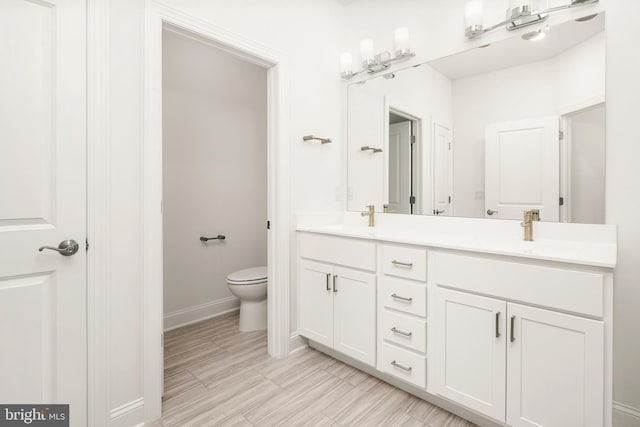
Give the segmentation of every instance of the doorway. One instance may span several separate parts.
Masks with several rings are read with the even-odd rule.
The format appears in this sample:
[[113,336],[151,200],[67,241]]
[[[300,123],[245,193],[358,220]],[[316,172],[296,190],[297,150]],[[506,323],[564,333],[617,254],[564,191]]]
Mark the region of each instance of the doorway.
[[286,125],[284,110],[289,97],[284,85],[288,68],[282,53],[271,49],[258,42],[235,36],[224,29],[179,12],[156,5],[149,11],[146,29],[145,90],[144,191],[144,231],[145,347],[145,418],[148,422],[161,416],[162,374],[162,358],[161,343],[163,327],[162,290],[163,275],[162,266],[162,158],[162,34],[163,28],[171,27],[187,33],[196,40],[218,48],[231,55],[267,69],[267,216],[270,226],[267,232],[268,286],[268,352],[272,357],[281,358],[289,355],[289,269],[290,209],[289,192],[290,166],[284,129]]
[[384,211],[405,214],[419,214],[420,210],[416,194],[420,194],[419,143],[418,139],[420,124],[420,120],[412,115],[393,107],[389,105],[388,120],[388,154],[387,193],[385,200]]

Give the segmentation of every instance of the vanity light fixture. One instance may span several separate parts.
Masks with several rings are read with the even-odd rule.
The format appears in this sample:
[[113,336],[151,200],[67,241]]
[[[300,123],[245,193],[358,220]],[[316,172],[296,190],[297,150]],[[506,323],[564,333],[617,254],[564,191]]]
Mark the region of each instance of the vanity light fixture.
[[373,40],[369,39],[362,40],[360,44],[360,50],[362,70],[353,72],[353,57],[351,53],[342,53],[340,57],[340,65],[341,77],[346,80],[365,72],[369,74],[374,74],[388,69],[392,63],[399,61],[406,60],[416,55],[410,48],[409,39],[409,30],[405,27],[400,27],[395,30],[394,37],[394,53],[385,51],[375,54]]
[[572,8],[585,6],[597,3],[600,0],[571,0],[568,4],[545,9],[539,9],[540,0],[511,0],[509,8],[507,10],[505,20],[485,28],[482,21],[483,13],[483,9],[482,0],[471,0],[466,4],[465,13],[465,37],[470,40],[475,39],[483,35],[483,34],[504,26],[509,31],[540,23],[546,21],[550,14]]

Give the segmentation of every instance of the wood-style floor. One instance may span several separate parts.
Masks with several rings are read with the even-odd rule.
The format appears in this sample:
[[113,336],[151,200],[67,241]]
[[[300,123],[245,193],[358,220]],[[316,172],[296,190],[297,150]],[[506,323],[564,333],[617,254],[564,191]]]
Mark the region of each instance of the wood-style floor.
[[165,333],[165,390],[162,419],[153,425],[167,427],[210,426],[386,426],[472,427],[473,424],[379,380],[365,373],[309,348],[299,350],[286,359],[279,360],[268,357],[266,331],[242,333],[238,331],[238,312],[228,314]]

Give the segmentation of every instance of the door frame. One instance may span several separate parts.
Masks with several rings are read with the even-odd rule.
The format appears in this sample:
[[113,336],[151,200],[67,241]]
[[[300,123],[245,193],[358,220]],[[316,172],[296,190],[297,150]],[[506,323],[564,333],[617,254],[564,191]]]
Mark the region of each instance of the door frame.
[[268,351],[271,356],[279,358],[286,357],[289,352],[289,184],[289,159],[286,144],[284,108],[286,95],[285,87],[287,68],[285,55],[259,43],[240,36],[156,1],[148,0],[146,13],[145,48],[145,85],[144,96],[145,112],[143,164],[144,172],[144,288],[145,313],[144,318],[144,378],[145,420],[151,421],[161,416],[162,377],[162,293],[162,217],[160,208],[162,195],[162,29],[166,25],[180,29],[232,55],[267,69],[268,103],[267,107],[268,125],[267,150],[267,209],[271,227],[268,233]]
[[[162,304],[163,285],[162,220],[161,208],[162,196],[162,29],[164,24],[188,32],[195,37],[241,59],[261,66],[267,70],[268,127],[267,146],[267,210],[271,228],[268,232],[268,351],[271,356],[281,358],[288,356],[290,340],[289,308],[290,286],[290,160],[287,148],[288,76],[290,72],[288,57],[284,53],[168,6],[157,0],[146,0],[144,7],[144,51],[143,90],[144,120],[140,148],[143,159],[141,163],[142,189],[143,251],[143,341],[139,344],[143,352],[143,398],[134,401],[136,408],[143,407],[145,422],[161,418],[163,309]],[[117,243],[109,241],[109,129],[109,2],[104,0],[88,0],[88,237],[93,249],[88,252],[88,317],[89,321],[88,402],[89,424],[98,427],[108,425],[110,412],[109,353],[111,345],[109,333],[109,248]]]

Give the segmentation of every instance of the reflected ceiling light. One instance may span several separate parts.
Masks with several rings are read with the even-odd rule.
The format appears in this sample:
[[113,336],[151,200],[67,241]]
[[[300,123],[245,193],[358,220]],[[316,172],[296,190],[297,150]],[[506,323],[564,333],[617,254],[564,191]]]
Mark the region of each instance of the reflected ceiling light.
[[505,27],[509,31],[540,23],[546,21],[550,14],[572,8],[585,6],[597,3],[600,0],[572,0],[568,4],[540,10],[540,0],[510,0],[506,15],[506,19],[500,22],[486,28],[483,26],[482,17],[483,11],[482,0],[471,0],[467,2],[465,10],[465,35],[467,39],[471,40],[479,37],[486,33],[501,27]]
[[580,18],[575,19],[576,22],[584,22],[589,21],[593,19],[599,15],[597,13],[595,14],[588,15]]
[[546,37],[547,33],[544,29],[540,29],[535,31],[534,31],[523,34],[521,37],[523,40],[532,41],[538,41],[543,39]]
[[353,66],[353,58],[351,53],[343,53],[340,57],[340,67],[341,77],[348,80],[357,75],[365,72],[372,74],[387,70],[393,62],[405,60],[416,55],[410,48],[409,39],[409,30],[405,27],[400,27],[395,30],[394,35],[394,54],[392,55],[389,51],[385,51],[375,54],[373,40],[369,39],[365,39],[360,42],[360,50],[362,69],[354,73]]

